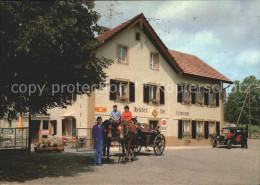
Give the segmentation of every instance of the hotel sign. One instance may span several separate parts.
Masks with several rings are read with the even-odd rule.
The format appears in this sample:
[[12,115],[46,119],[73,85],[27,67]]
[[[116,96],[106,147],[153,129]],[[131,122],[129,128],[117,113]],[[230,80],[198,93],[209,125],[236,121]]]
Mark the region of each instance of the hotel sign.
[[107,108],[105,107],[100,107],[96,106],[95,108],[95,112],[107,112]]

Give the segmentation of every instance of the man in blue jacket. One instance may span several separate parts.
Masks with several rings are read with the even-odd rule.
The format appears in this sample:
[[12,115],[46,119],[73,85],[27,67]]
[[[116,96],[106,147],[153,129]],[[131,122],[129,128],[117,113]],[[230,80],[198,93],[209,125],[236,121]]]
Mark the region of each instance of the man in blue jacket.
[[92,143],[94,147],[94,153],[95,151],[94,160],[94,166],[98,164],[100,165],[98,166],[102,166],[101,160],[102,154],[103,142],[103,138],[104,126],[102,124],[102,119],[103,118],[99,117],[97,119],[97,124],[94,125],[92,131]]

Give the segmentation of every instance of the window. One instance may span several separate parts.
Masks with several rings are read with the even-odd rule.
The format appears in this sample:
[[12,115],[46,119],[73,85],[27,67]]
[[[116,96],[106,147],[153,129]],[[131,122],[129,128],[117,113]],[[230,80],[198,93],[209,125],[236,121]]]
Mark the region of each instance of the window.
[[127,47],[121,46],[122,45],[117,45],[117,60],[119,63],[123,63],[126,64],[127,62]]
[[196,104],[201,105],[203,104],[203,98],[202,89],[197,88],[196,97]]
[[157,99],[157,95],[156,97],[157,91],[157,86],[149,86],[149,97],[150,101],[152,99]]
[[159,68],[159,64],[158,66],[159,62],[159,54],[151,53],[150,62],[150,68],[154,70],[158,70]]
[[135,38],[136,41],[140,41],[140,34],[141,33],[137,32],[136,31]]
[[70,119],[63,119],[62,122],[62,135],[72,136],[76,136],[76,119],[74,118]]
[[43,129],[44,130],[48,130],[49,128],[49,121],[47,120],[43,120],[42,130]]
[[190,94],[189,89],[187,85],[183,85],[182,97],[182,99],[183,97],[182,102],[186,104],[190,104]]
[[117,96],[120,97],[126,97],[127,83],[125,82],[117,82]]
[[208,124],[209,128],[209,134],[214,134],[214,122],[209,122],[209,126]]
[[190,137],[190,133],[189,128],[190,121],[186,120],[184,120],[183,123],[183,134],[184,138],[189,138]]
[[51,134],[53,135],[57,135],[57,121],[56,120],[52,120],[51,122],[50,120],[51,126]]
[[214,94],[215,93],[211,92],[209,94],[209,105],[211,106],[215,106],[216,104],[215,103]]
[[201,121],[197,121],[196,124],[196,137],[199,138],[203,138],[203,131],[202,130],[203,126],[203,122]]

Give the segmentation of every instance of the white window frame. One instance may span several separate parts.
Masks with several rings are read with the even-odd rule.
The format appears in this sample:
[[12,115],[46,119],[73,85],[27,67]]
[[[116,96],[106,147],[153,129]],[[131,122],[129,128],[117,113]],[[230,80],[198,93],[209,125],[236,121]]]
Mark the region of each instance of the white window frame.
[[[214,134],[214,130],[215,122],[208,122],[208,126],[209,128],[208,131],[209,129],[209,134]],[[211,127],[211,125],[212,125],[212,126]]]
[[159,59],[159,54],[155,53],[151,53],[150,58],[150,68],[154,70],[158,70],[158,69],[159,65],[158,67]]
[[203,134],[203,121],[196,121],[196,133],[201,134]]
[[[117,96],[122,97],[122,96],[127,96],[127,82],[118,81],[117,84],[117,88],[118,88],[117,92]],[[124,93],[126,94],[123,95],[123,90],[124,88]]]
[[[117,61],[120,63],[126,64],[127,62],[127,47],[126,46],[118,45],[117,46]],[[123,56],[123,49],[125,49],[125,56]]]
[[188,120],[183,120],[183,135],[185,132],[189,132],[190,134],[190,127],[189,129],[190,125],[190,121]]

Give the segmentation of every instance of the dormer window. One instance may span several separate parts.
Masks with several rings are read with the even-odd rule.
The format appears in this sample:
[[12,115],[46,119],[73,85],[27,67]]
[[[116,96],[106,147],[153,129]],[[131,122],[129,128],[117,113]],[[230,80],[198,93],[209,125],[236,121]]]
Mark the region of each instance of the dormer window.
[[135,39],[136,41],[140,41],[141,37],[140,39],[140,34],[141,33],[137,32],[135,34]]

